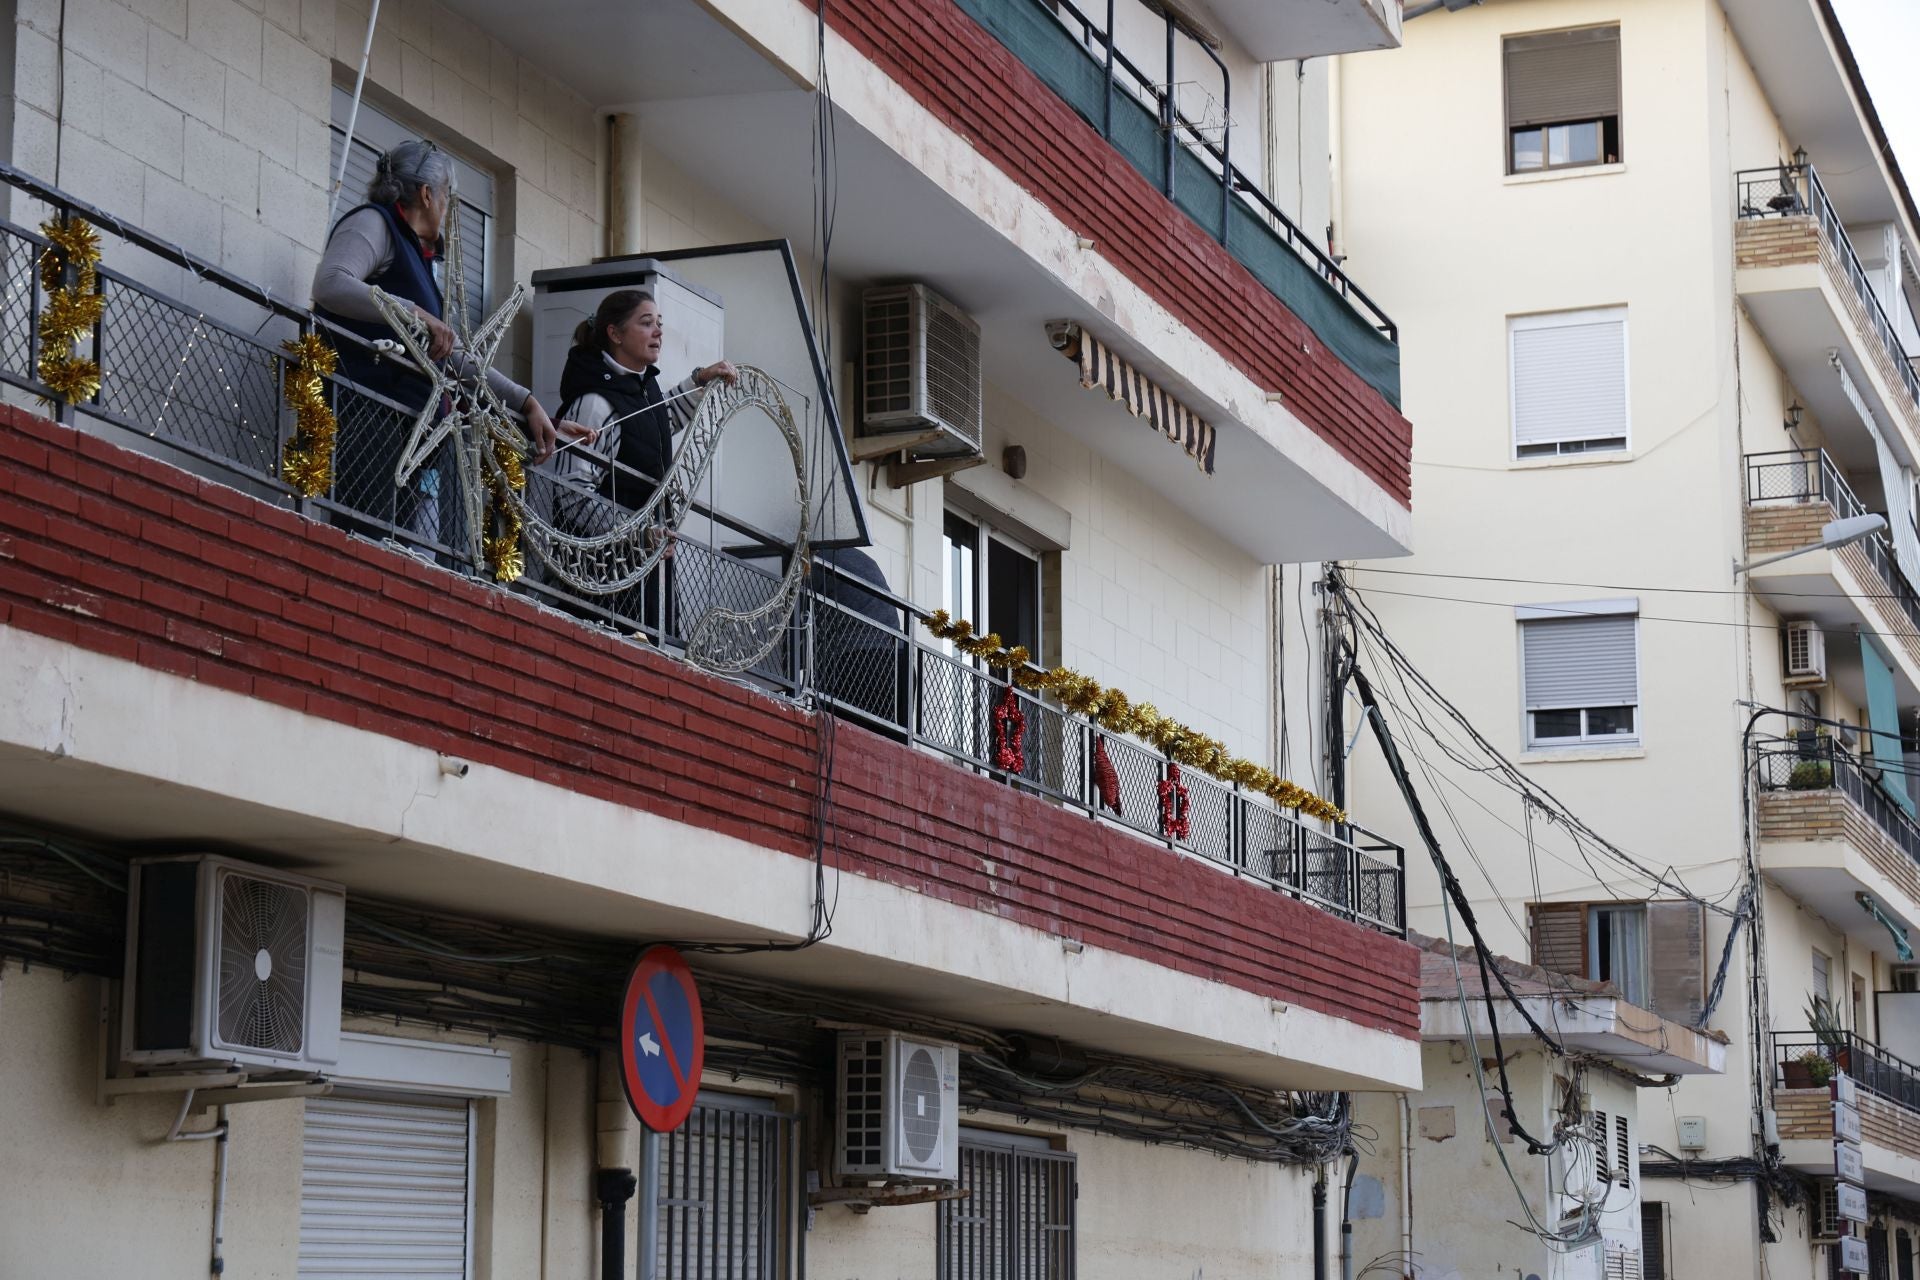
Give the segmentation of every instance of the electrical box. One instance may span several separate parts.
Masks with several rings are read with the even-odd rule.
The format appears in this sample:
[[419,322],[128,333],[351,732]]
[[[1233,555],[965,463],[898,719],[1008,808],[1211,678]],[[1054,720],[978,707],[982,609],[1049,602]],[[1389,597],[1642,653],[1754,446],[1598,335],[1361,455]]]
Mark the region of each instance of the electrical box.
[[1677,1119],[1677,1135],[1680,1148],[1684,1151],[1698,1151],[1706,1149],[1706,1118],[1702,1116],[1682,1116]]

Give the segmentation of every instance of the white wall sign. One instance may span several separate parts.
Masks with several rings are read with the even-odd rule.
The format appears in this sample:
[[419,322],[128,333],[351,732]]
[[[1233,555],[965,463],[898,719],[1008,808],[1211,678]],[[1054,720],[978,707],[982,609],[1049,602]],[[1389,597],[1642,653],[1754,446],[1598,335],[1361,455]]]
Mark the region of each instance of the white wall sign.
[[1833,1080],[1833,1095],[1836,1100],[1849,1106],[1857,1106],[1857,1085],[1854,1079],[1844,1073],[1836,1074]]
[[1838,1218],[1865,1224],[1868,1220],[1867,1198],[1863,1187],[1843,1182],[1836,1185]]
[[1854,1106],[1835,1100],[1833,1107],[1833,1131],[1836,1139],[1857,1143],[1861,1141],[1862,1136],[1858,1111]]
[[1841,1270],[1865,1274],[1869,1266],[1868,1246],[1865,1240],[1857,1237],[1843,1237],[1838,1242]]
[[1835,1143],[1835,1154],[1836,1176],[1840,1181],[1858,1184],[1864,1183],[1864,1169],[1862,1148],[1856,1142],[1840,1141]]

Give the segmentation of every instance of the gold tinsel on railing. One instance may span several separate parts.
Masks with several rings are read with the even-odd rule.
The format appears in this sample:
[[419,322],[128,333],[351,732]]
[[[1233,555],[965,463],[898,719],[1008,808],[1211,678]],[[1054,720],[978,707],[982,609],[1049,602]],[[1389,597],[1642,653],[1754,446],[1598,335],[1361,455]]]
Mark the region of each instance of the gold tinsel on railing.
[[942,609],[922,620],[930,632],[990,666],[1008,670],[1014,683],[1023,689],[1053,694],[1068,711],[1087,717],[1111,732],[1137,736],[1162,751],[1172,761],[1268,797],[1281,807],[1327,821],[1345,822],[1346,814],[1330,802],[1253,762],[1232,756],[1224,744],[1163,715],[1150,703],[1132,703],[1122,691],[1106,688],[1085,675],[1063,667],[1044,669],[1031,665],[1031,653],[1023,646],[1005,646],[998,632],[977,637],[970,621],[953,619]]
[[521,454],[507,441],[495,437],[491,446],[495,466],[489,470],[487,477],[489,515],[488,528],[495,531],[482,538],[483,554],[497,582],[510,583],[522,576],[525,566],[524,554],[521,546],[522,520],[516,505],[508,499],[508,487],[517,492],[525,490],[526,476]]
[[283,386],[284,401],[296,414],[296,432],[283,447],[282,477],[306,498],[318,497],[331,487],[333,476],[333,456],[337,431],[337,419],[325,399],[325,378],[337,370],[337,353],[316,333],[281,342],[282,349],[296,361],[286,367]]
[[40,319],[41,347],[36,366],[37,377],[57,398],[70,404],[95,397],[101,385],[101,369],[93,359],[74,355],[75,344],[90,338],[104,311],[105,297],[99,292],[96,268],[101,256],[100,241],[91,225],[76,216],[44,222],[40,230],[50,243],[39,258],[40,283],[48,298]]

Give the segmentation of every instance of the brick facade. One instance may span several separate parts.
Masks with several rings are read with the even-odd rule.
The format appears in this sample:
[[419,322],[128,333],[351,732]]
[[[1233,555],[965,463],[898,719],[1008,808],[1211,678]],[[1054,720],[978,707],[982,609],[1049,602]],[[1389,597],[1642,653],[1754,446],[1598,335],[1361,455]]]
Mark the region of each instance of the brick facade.
[[[86,649],[805,857],[811,856],[813,781],[820,745],[817,721],[794,705],[713,677],[534,605],[92,437],[11,408],[0,409],[0,622]],[[1016,922],[1410,1038],[1419,1034],[1414,948],[844,723],[837,730],[829,827],[836,866]]]
[[1769,791],[1760,795],[1757,815],[1759,838],[1764,841],[1816,842],[1842,840],[1852,845],[1877,870],[1903,891],[1911,904],[1920,904],[1920,864],[1884,834],[1870,817],[1838,789]]
[[1411,499],[1411,427],[1406,419],[1320,342],[1311,330],[1226,250],[1155,188],[1011,52],[949,0],[845,0],[827,9],[827,22],[847,41],[1070,226],[1094,240],[1098,251],[1264,390],[1281,392],[1291,412],[1405,506]]
[[1779,1135],[1782,1141],[1801,1140],[1832,1140],[1832,1102],[1829,1088],[1822,1087],[1817,1089],[1777,1089],[1773,1096]]
[[[1749,505],[1745,514],[1745,542],[1748,558],[1757,558],[1821,542],[1822,526],[1839,515],[1824,499],[1786,504]],[[1893,597],[1897,586],[1885,580],[1861,544],[1853,544],[1831,553],[1868,595],[1858,599],[1871,621],[1871,628],[1882,640],[1896,645],[1916,668],[1920,668],[1920,634]]]
[[[1860,1089],[1857,1094],[1863,1145],[1880,1148],[1911,1159],[1920,1159],[1920,1113]],[[1832,1102],[1829,1088],[1774,1091],[1774,1102],[1781,1140],[1833,1141]]]

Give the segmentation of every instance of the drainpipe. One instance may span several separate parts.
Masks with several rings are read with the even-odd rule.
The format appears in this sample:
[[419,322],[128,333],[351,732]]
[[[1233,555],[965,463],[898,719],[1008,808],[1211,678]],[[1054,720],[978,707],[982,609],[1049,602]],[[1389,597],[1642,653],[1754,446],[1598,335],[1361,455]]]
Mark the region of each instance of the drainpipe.
[[596,1151],[595,1196],[601,1208],[601,1280],[626,1280],[626,1229],[627,1207],[639,1184],[631,1165],[634,1119],[621,1082],[621,1063],[618,1054],[604,1051],[598,1057],[598,1084],[596,1100]]
[[1356,1152],[1349,1154],[1342,1205],[1340,1255],[1342,1280],[1353,1280],[1353,1229],[1351,1217],[1351,1194],[1359,1156]]
[[1316,1280],[1327,1280],[1326,1265],[1326,1226],[1327,1186],[1325,1165],[1321,1165],[1312,1190],[1313,1212],[1313,1274]]
[[[1337,265],[1344,260],[1343,181],[1343,56],[1333,56],[1328,62],[1329,138],[1329,219],[1327,231],[1327,253]],[[1298,211],[1304,223],[1304,209]]]
[[1400,1093],[1399,1098],[1401,1117],[1402,1168],[1401,1183],[1401,1227],[1403,1256],[1410,1269],[1414,1253],[1412,1166],[1413,1136],[1413,1118],[1410,1097],[1405,1093]]
[[645,213],[643,191],[643,170],[640,122],[636,114],[614,113],[608,117],[607,154],[606,242],[609,256],[618,256],[640,252],[643,248]]

